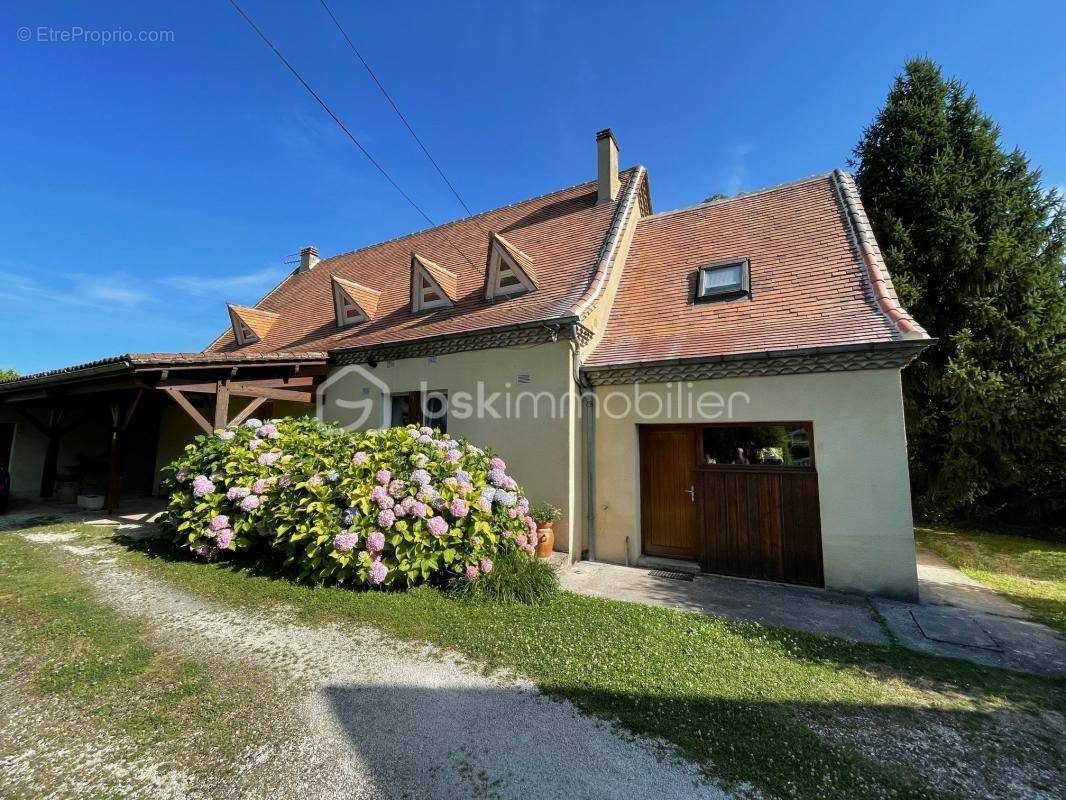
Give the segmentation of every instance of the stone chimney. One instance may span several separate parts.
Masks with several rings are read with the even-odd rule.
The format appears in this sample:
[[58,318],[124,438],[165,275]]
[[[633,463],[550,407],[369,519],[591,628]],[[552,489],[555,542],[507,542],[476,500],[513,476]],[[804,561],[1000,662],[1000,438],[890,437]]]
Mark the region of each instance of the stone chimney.
[[296,272],[302,273],[310,270],[319,262],[320,258],[316,247],[312,246],[308,246],[301,249],[299,266]]
[[605,129],[596,134],[597,145],[598,185],[598,191],[597,204],[611,202],[617,199],[620,188],[620,183],[618,169],[618,144],[611,130]]

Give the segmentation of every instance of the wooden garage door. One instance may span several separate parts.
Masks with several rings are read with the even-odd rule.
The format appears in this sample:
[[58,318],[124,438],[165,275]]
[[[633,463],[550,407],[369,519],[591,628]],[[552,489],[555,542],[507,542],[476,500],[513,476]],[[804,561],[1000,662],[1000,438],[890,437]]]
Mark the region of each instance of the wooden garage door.
[[721,467],[700,467],[696,472],[697,499],[701,547],[700,562],[704,571],[770,580],[821,586],[823,582],[817,480],[817,475],[812,471],[779,470],[725,466]]

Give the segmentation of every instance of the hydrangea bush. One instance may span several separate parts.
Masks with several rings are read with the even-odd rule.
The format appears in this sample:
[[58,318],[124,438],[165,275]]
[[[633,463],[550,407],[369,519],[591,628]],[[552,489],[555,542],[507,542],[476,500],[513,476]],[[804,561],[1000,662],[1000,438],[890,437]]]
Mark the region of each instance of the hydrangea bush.
[[303,578],[317,581],[384,586],[408,586],[430,580],[444,581],[460,577],[472,581],[493,570],[493,559],[505,548],[533,558],[538,537],[528,502],[502,460],[469,443],[413,426],[354,434],[311,418],[251,421],[196,439],[168,469],[168,518],[182,544],[198,555],[210,559],[222,553],[266,548],[280,554],[286,568]]

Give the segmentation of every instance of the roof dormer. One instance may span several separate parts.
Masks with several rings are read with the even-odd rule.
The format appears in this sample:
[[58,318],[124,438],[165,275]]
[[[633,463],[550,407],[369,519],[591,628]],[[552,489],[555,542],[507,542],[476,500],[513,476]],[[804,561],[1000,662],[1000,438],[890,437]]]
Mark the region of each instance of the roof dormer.
[[537,288],[537,284],[532,259],[501,236],[495,232],[491,234],[486,282],[486,300],[492,300],[497,297],[513,295],[533,291]]
[[457,275],[452,272],[416,253],[411,253],[411,305],[414,312],[451,307],[457,298]]
[[279,314],[258,309],[227,304],[233,333],[238,345],[243,346],[260,342],[269,332],[279,317]]
[[376,313],[381,293],[353,281],[331,276],[336,321],[338,327],[345,327],[371,320]]

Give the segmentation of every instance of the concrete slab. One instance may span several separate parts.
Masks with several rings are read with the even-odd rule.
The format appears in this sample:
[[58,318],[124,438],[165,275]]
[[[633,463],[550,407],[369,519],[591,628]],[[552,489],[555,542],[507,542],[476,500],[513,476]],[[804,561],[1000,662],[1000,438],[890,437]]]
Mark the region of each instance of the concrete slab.
[[1011,602],[991,589],[966,575],[936,554],[926,550],[917,549],[917,562],[920,602],[926,604],[943,605],[966,609],[970,611],[1024,619],[1030,616],[1025,609]]
[[689,582],[656,576],[648,569],[582,561],[560,576],[563,587],[576,593],[704,613],[728,619],[758,622],[767,625],[829,635],[876,644],[888,644],[887,636],[873,616],[868,601],[862,597],[778,584],[701,574]]
[[933,641],[956,645],[1002,651],[1001,647],[982,629],[972,617],[957,613],[956,609],[929,606],[911,609],[910,613],[922,634],[927,638]]

